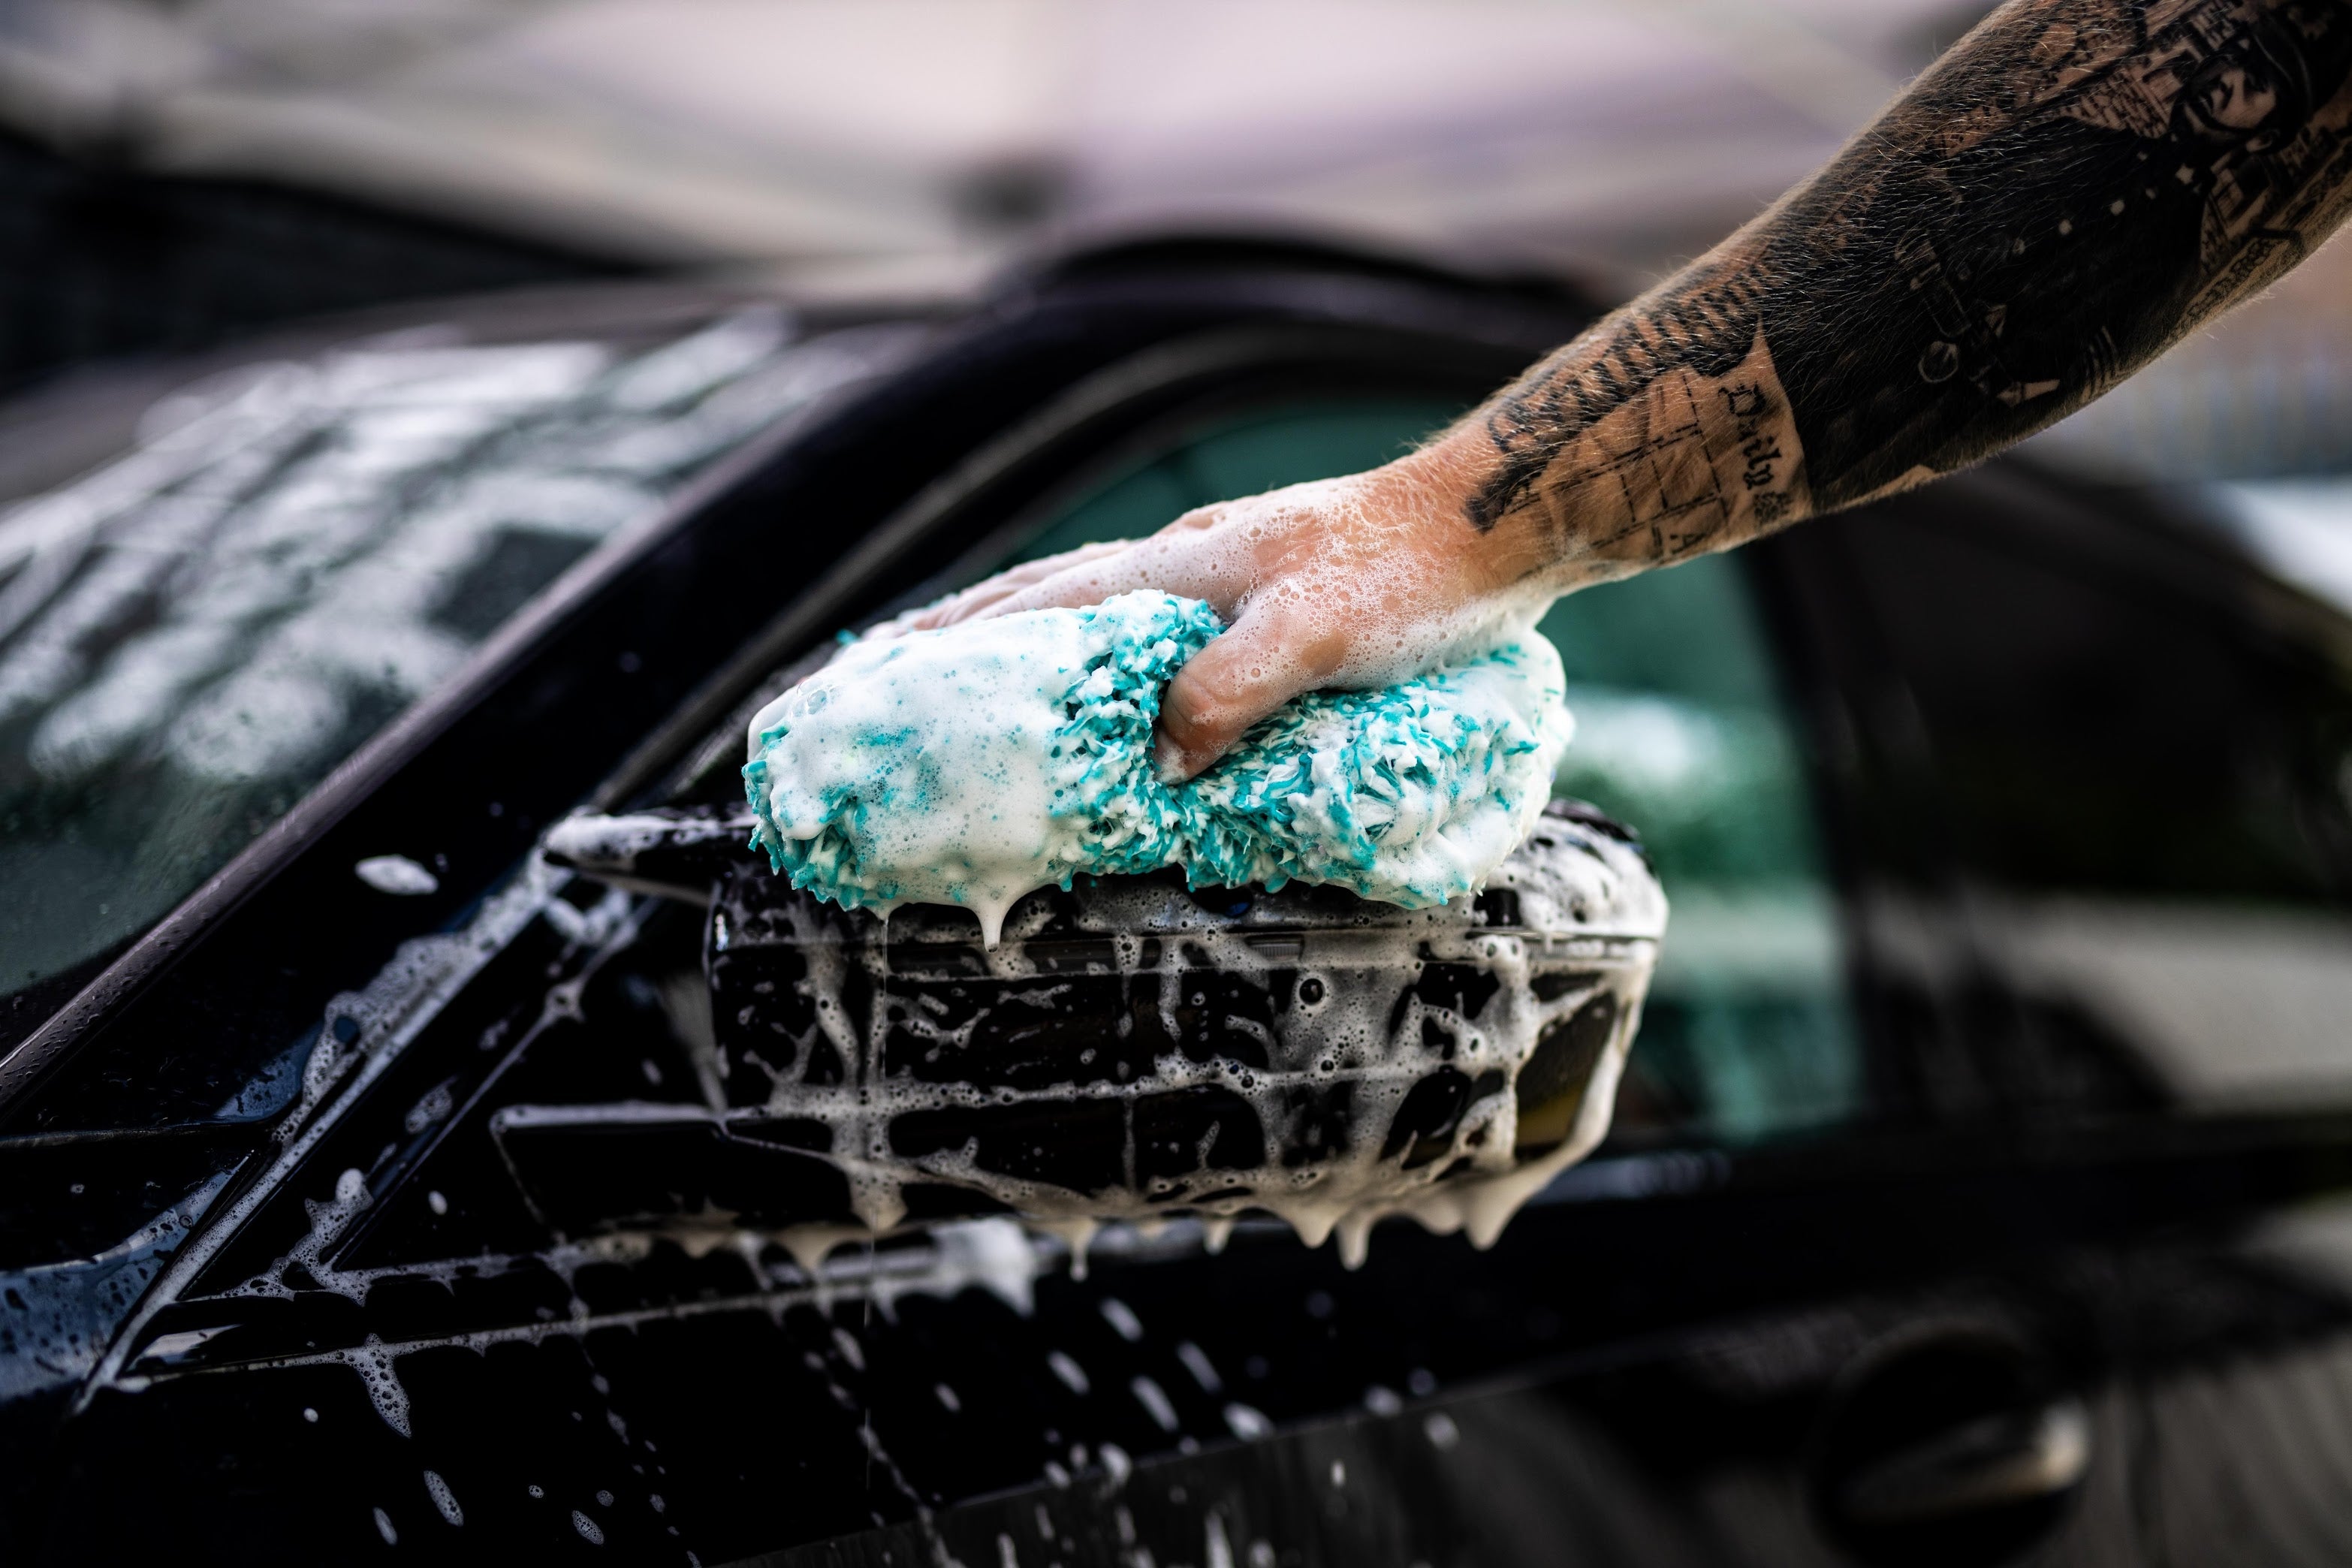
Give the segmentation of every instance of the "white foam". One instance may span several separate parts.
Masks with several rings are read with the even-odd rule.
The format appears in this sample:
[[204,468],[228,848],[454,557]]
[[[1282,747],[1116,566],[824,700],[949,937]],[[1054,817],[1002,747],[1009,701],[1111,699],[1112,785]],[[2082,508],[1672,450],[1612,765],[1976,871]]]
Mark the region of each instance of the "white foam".
[[[1207,973],[1274,987],[1276,971],[1329,977],[1318,1000],[1289,1010],[1263,1067],[1166,1051],[1145,1075],[1155,1093],[1196,1088],[1240,1097],[1278,1147],[1304,1091],[1346,1090],[1358,1134],[1310,1160],[1238,1170],[1209,1165],[1147,1185],[1083,1193],[981,1165],[972,1142],[911,1156],[895,1151],[888,1129],[899,1115],[972,1103],[970,1086],[853,1071],[850,1081],[814,1083],[780,1075],[761,1112],[812,1118],[831,1129],[825,1159],[847,1178],[856,1215],[878,1234],[901,1224],[908,1184],[945,1184],[980,1192],[1063,1242],[1079,1278],[1100,1226],[1195,1215],[1211,1250],[1222,1247],[1235,1217],[1253,1208],[1277,1215],[1310,1247],[1333,1238],[1347,1267],[1361,1265],[1374,1225],[1393,1215],[1490,1247],[1515,1212],[1604,1137],[1666,914],[1664,898],[1635,849],[1573,823],[1550,820],[1496,873],[1493,885],[1517,901],[1518,928],[1488,928],[1467,902],[1269,940],[1265,931],[1205,920],[1180,890],[1135,879],[1089,889],[1087,920],[1112,935],[1105,963],[1171,1012]],[[892,1029],[958,1052],[969,1047],[976,1018],[942,1027],[919,1007],[848,1012],[838,998],[902,985],[908,948],[845,941],[840,916],[797,897],[772,906],[779,931],[807,964],[802,986],[815,1002],[816,1031],[845,1063],[878,1063]],[[1542,1040],[1587,1006],[1614,998],[1613,1019],[1572,1105],[1522,1153],[1517,1082]],[[1412,1162],[1382,1135],[1433,1065],[1422,1044],[1425,1029],[1454,1041],[1448,1065],[1467,1079],[1494,1084],[1456,1115],[1441,1150]],[[1013,939],[987,958],[995,979],[1054,988],[1052,941],[1029,947],[1032,904],[1013,920]],[[1498,982],[1475,1014],[1423,996],[1414,978],[1427,963],[1465,966]],[[1122,1097],[1118,1083],[1076,1082],[988,1090],[991,1104]],[[812,1253],[864,1233],[835,1226],[804,1233]]]

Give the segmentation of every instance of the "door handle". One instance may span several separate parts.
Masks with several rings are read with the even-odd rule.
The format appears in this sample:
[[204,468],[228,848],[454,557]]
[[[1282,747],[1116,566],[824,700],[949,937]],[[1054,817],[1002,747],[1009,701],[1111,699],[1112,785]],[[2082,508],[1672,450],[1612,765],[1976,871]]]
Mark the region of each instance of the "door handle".
[[2079,1485],[2090,1467],[2092,1423],[2081,1401],[2068,1395],[2035,1408],[1988,1415],[1898,1450],[1848,1477],[1840,1490],[1840,1510],[1850,1523],[1868,1528],[1910,1525],[2058,1496]]
[[1805,1465],[1814,1517],[1831,1542],[1867,1568],[1986,1568],[2014,1562],[2062,1526],[2090,1472],[2097,1430],[2077,1382],[2053,1367],[2030,1339],[2001,1323],[1962,1321],[1910,1324],[1855,1356],[1825,1405]]

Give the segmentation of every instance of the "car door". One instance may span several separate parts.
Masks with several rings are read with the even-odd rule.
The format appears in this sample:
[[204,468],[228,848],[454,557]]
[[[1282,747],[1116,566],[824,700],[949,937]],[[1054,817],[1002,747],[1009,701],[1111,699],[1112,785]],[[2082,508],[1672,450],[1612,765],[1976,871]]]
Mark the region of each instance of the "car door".
[[2197,1223],[2106,1255],[2101,1289],[2110,1395],[2130,1440],[2131,1501],[2144,1561],[2318,1562],[2341,1556],[2347,1302],[2341,1216],[2352,1058],[2352,668],[2338,614],[2252,571],[2186,503],[2016,474],[1919,498],[1905,528],[1839,523],[1817,545],[1863,588],[1871,668],[1848,666],[1865,703],[1891,715],[1874,763],[1937,802],[1950,830],[1948,896],[1932,901],[1893,888],[1864,900],[1864,923],[1879,927],[1895,1019],[1942,1017],[1970,1031],[1964,1062],[1954,1033],[1905,1024],[1893,1033],[1888,1091],[1922,1117],[2006,1121],[2087,1150],[2137,1143],[2231,1193]]

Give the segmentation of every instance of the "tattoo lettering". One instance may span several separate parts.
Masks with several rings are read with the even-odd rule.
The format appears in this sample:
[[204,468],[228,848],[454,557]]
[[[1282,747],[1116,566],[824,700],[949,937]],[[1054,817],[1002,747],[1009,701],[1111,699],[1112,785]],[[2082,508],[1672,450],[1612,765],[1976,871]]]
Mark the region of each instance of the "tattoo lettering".
[[[1789,405],[1773,381],[1761,335],[1752,327],[1741,353],[1683,353],[1680,362],[1653,367],[1645,384],[1627,385],[1621,373],[1613,385],[1565,377],[1565,386],[1585,395],[1589,420],[1556,440],[1528,441],[1524,482],[1558,554],[1580,554],[1607,575],[1676,561],[1737,542],[1788,517],[1803,485]],[[1512,416],[1523,422],[1542,403],[1533,398]],[[1560,384],[1538,389],[1539,400],[1558,397]]]
[[1538,365],[1481,412],[1494,465],[1465,512],[1481,531],[1522,512],[1535,516],[1560,553],[1632,567],[1726,546],[1811,512],[1850,504],[1971,463],[2083,405],[2201,321],[2280,276],[2337,226],[2352,196],[2352,0],[2010,0],[1811,183],[1704,260]]
[[1775,483],[1775,465],[1786,459],[1784,453],[1764,422],[1774,405],[1759,386],[1750,383],[1720,388],[1728,415],[1733,421],[1733,438],[1740,443],[1739,452],[1747,466],[1740,478],[1747,489],[1752,492],[1768,489]]

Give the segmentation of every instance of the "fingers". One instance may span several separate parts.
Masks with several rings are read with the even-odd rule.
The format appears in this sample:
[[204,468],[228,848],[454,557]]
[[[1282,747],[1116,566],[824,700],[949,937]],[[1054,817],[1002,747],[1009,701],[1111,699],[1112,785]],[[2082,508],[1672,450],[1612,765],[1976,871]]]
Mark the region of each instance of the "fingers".
[[[901,615],[867,631],[867,637],[887,637],[938,628],[984,616],[1041,607],[1081,607],[1130,588],[1150,586],[1186,592],[1160,575],[1170,563],[1155,554],[1158,569],[1139,569],[1099,577],[1071,575],[1078,569],[1129,552],[1178,545],[1217,521],[1222,507],[1214,504],[1190,510],[1145,539],[1095,542],[1010,568],[935,603]],[[1197,579],[1198,572],[1187,572],[1186,580]],[[1051,589],[1030,592],[1051,582]]]
[[1190,510],[1156,531],[1157,535],[1168,535],[1207,529],[1222,520],[1229,502],[1214,502]]
[[1089,606],[1121,593],[1148,588],[1204,600],[1221,614],[1229,616],[1248,584],[1233,581],[1232,563],[1199,547],[1200,533],[1165,531],[1120,552],[1077,562],[1037,583],[997,599],[974,615],[992,616],[1041,608]]
[[1337,632],[1310,633],[1297,616],[1271,606],[1245,611],[1235,625],[1196,655],[1178,672],[1163,697],[1154,758],[1162,778],[1171,783],[1197,775],[1222,756],[1250,727],[1297,694],[1323,684],[1343,658],[1342,637]]
[[1012,595],[1079,563],[1131,548],[1134,541],[1116,540],[1093,542],[1013,567],[927,606],[896,618],[886,625],[894,632],[934,629],[973,617]]
[[1084,607],[1132,589],[1151,588],[1208,599],[1223,613],[1230,610],[1235,592],[1228,587],[1222,601],[1209,590],[1223,574],[1204,571],[1196,557],[1200,534],[1220,520],[1222,504],[1193,509],[1146,538],[1084,547],[1004,574],[960,597],[953,621],[1050,607]]

